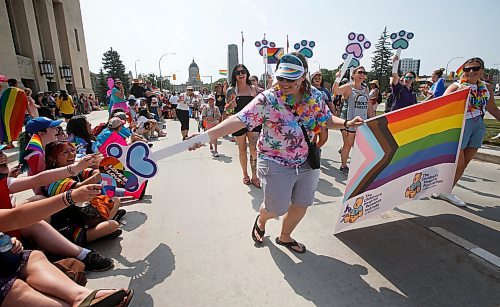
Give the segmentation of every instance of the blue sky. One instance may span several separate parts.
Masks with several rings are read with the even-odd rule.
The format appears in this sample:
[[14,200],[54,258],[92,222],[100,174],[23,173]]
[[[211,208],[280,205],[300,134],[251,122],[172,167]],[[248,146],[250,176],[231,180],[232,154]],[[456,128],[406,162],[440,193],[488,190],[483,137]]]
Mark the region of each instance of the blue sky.
[[286,35],[289,35],[291,52],[295,43],[304,39],[315,41],[314,55],[308,62],[314,72],[319,67],[332,69],[342,62],[341,56],[346,45],[348,32],[364,33],[373,44],[372,48],[366,51],[360,64],[369,67],[375,43],[386,25],[390,34],[403,29],[414,33],[415,37],[410,42],[410,47],[402,52],[402,57],[421,58],[421,74],[427,74],[440,67],[444,67],[451,58],[461,56],[465,58],[454,60],[449,64],[448,70],[454,70],[467,58],[478,56],[484,59],[487,67],[500,68],[500,37],[499,33],[500,1],[427,0],[417,1],[368,0],[344,1],[311,0],[307,1],[215,0],[211,1],[179,0],[172,1],[164,0],[80,0],[89,62],[91,71],[97,72],[101,66],[102,54],[111,47],[118,51],[127,69],[133,72],[136,59],[138,73],[159,73],[158,61],[162,54],[173,52],[177,54],[164,57],[161,63],[162,75],[177,73],[177,84],[187,81],[189,65],[194,57],[202,76],[211,75],[217,80],[219,69],[227,69],[227,44],[237,44],[241,63],[241,31],[244,31],[244,63],[252,74],[260,75],[265,69],[254,42],[263,38],[264,32],[268,41],[274,41],[278,47],[286,47]]

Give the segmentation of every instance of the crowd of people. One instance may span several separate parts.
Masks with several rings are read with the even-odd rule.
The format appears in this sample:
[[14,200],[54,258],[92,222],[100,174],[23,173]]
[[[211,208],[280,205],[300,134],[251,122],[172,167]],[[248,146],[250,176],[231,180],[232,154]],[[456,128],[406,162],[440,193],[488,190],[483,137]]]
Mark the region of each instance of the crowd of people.
[[[291,235],[313,202],[319,178],[321,147],[328,141],[328,129],[342,130],[343,147],[339,150],[341,161],[340,172],[348,174],[348,158],[354,143],[356,129],[367,119],[376,115],[377,106],[383,101],[378,79],[367,82],[367,72],[363,66],[352,69],[349,77],[326,88],[321,72],[309,73],[306,59],[299,53],[293,52],[283,56],[276,66],[273,80],[269,80],[265,89],[243,64],[235,65],[229,82],[217,83],[213,92],[207,89],[197,92],[189,85],[183,93],[165,91],[151,87],[135,78],[128,96],[120,79],[115,79],[109,96],[107,121],[94,128],[83,113],[100,108],[92,97],[73,97],[63,90],[56,93],[39,93],[34,96],[27,88],[28,105],[24,131],[19,140],[20,166],[9,169],[6,155],[1,151],[11,144],[0,145],[0,186],[1,192],[0,231],[11,236],[12,253],[19,256],[14,264],[0,266],[0,305],[27,305],[36,301],[52,305],[56,303],[83,306],[103,306],[128,305],[133,295],[133,290],[122,289],[93,291],[80,285],[51,262],[66,258],[74,258],[82,262],[87,270],[102,271],[113,268],[113,260],[87,248],[88,243],[100,240],[113,240],[121,235],[120,222],[127,212],[120,205],[124,198],[141,200],[145,194],[147,181],[135,193],[117,187],[112,195],[102,188],[98,164],[103,157],[102,146],[112,133],[120,137],[119,143],[125,145],[140,141],[148,143],[150,139],[166,136],[165,125],[167,119],[180,121],[180,140],[188,139],[192,118],[198,125],[198,131],[207,130],[210,140],[210,152],[215,159],[219,156],[218,139],[232,134],[237,145],[243,184],[263,189],[264,199],[254,223],[251,235],[256,244],[262,244],[268,220],[283,216],[282,228],[275,242],[299,254],[306,251],[305,245],[296,241]],[[500,111],[494,103],[491,86],[481,79],[484,63],[479,57],[465,61],[462,79],[445,88],[441,70],[436,70],[432,77],[433,85],[424,92],[428,99],[445,95],[465,87],[470,88],[465,128],[455,179],[456,183],[481,144],[484,133],[483,117],[486,110],[500,120]],[[415,87],[416,73],[409,71],[401,77],[395,73],[390,80],[391,93],[385,107],[389,112],[418,103]],[[14,194],[31,188],[36,195],[22,203],[16,203]],[[460,206],[466,204],[455,196],[439,194],[434,196]],[[66,131],[61,126],[63,120],[56,117],[61,116],[66,123]],[[8,85],[14,87],[18,84],[11,79]],[[75,101],[84,101],[82,110]],[[28,176],[18,176],[26,170]],[[189,149],[199,148],[199,143]]]

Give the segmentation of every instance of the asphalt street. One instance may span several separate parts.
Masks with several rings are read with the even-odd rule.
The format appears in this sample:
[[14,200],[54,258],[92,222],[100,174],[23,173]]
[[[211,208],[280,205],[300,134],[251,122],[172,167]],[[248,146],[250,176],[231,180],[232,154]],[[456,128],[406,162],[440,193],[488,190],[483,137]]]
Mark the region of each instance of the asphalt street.
[[[458,208],[442,201],[426,199],[404,204],[349,231],[333,236],[333,225],[339,213],[346,177],[338,171],[341,161],[337,151],[341,144],[340,132],[331,131],[327,145],[323,148],[322,171],[314,204],[294,233],[295,239],[306,244],[308,251],[302,255],[294,254],[273,242],[279,233],[280,221],[272,220],[267,224],[264,245],[256,247],[250,236],[252,226],[263,197],[262,190],[243,184],[236,145],[226,139],[220,139],[219,158],[211,158],[208,147],[192,152],[187,152],[159,161],[160,174],[149,182],[145,200],[125,202],[123,206],[127,211],[123,236],[113,241],[95,243],[90,246],[115,259],[116,268],[106,272],[88,274],[90,288],[130,287],[136,291],[132,306],[493,306],[500,306],[500,268],[476,255],[486,253],[493,262],[500,254],[500,214],[498,186],[500,165],[473,161],[454,192],[469,204],[466,208]],[[167,120],[168,136],[154,142],[153,150],[180,142],[180,125],[177,121]],[[101,120],[102,112],[94,112],[90,118],[93,123]],[[195,133],[195,122],[191,121],[191,132]]]

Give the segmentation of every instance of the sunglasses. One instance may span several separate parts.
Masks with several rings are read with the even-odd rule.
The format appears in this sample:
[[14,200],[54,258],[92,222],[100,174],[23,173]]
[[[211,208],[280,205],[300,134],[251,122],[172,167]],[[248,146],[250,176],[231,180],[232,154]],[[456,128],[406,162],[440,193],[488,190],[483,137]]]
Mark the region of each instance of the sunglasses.
[[407,80],[412,80],[415,78],[412,76],[405,76],[404,79]]
[[480,66],[475,66],[473,67],[464,67],[463,70],[464,72],[468,72],[472,71],[477,72],[481,69],[483,68]]
[[122,82],[115,82],[116,85],[118,85],[122,84]]
[[360,74],[366,75],[368,73],[365,71],[358,71],[355,73]]
[[286,79],[288,78],[278,77],[277,75],[276,79],[281,82],[286,81],[288,83],[292,83],[296,81],[297,80]]
[[245,75],[246,73],[246,71],[244,70],[237,70],[233,73],[236,75]]

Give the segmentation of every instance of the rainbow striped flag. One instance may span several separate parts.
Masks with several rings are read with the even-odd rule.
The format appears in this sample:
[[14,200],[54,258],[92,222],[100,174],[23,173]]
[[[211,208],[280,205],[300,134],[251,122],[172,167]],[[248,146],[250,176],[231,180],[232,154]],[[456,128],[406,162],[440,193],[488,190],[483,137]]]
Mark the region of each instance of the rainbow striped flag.
[[455,74],[455,75],[458,80],[461,79],[461,78],[463,74],[463,65],[461,65],[457,70]]
[[227,76],[228,71],[226,70],[219,70],[219,74],[222,75]]
[[369,218],[391,209],[407,201],[429,196],[433,193],[451,193],[461,141],[469,90],[466,89],[370,119],[358,128],[352,153],[348,181],[345,189],[343,206],[335,228],[336,233],[356,222]]
[[27,145],[26,150],[29,150],[44,153],[44,151],[40,136],[38,134],[34,134]]
[[25,113],[27,109],[27,96],[21,89],[14,87],[10,87],[4,91],[0,98],[0,142],[11,142],[17,139],[22,130]]

